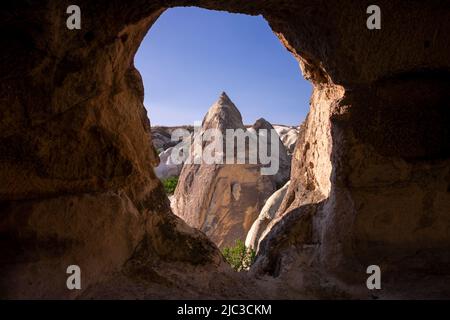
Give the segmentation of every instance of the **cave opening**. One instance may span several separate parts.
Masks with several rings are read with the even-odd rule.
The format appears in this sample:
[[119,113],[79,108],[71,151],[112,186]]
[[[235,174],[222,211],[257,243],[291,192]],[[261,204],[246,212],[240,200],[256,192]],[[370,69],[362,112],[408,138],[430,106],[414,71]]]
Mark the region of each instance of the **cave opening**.
[[[309,110],[309,101],[312,91],[312,84],[303,78],[298,59],[286,49],[286,43],[279,39],[263,17],[190,7],[176,7],[165,10],[154,23],[141,43],[134,59],[135,66],[140,72],[145,87],[144,104],[151,122],[152,142],[161,162],[155,169],[156,175],[162,182],[170,201],[172,211],[189,225],[202,231],[229,257],[245,252],[257,253],[259,241],[264,236],[270,222],[275,216],[289,185],[292,157],[301,126]],[[179,131],[194,141],[197,133],[204,136],[206,130],[217,129],[223,133],[225,129],[243,130],[248,135],[243,138],[246,163],[215,165],[200,163],[174,162],[173,153],[179,151],[176,147],[181,145]],[[261,175],[261,156],[257,154],[257,162],[248,163],[252,141],[256,141],[256,150],[260,151],[261,139],[252,139],[251,133],[259,134],[265,130],[275,132],[268,140],[267,153],[277,157],[278,167],[272,175]],[[239,136],[231,139],[239,146]]]
[[[74,298],[231,298],[238,299],[347,298],[364,299],[381,298],[448,298],[450,226],[448,127],[449,120],[448,37],[440,30],[449,30],[448,4],[441,1],[406,4],[399,0],[380,0],[384,27],[378,30],[368,30],[366,5],[352,1],[188,1],[111,1],[80,1],[82,29],[70,30],[65,23],[67,4],[63,1],[12,3],[2,10],[3,47],[0,118],[0,212],[0,244],[3,254],[0,265],[0,296],[11,299]],[[262,14],[272,29],[301,65],[303,75],[314,84],[308,116],[294,152],[290,185],[279,211],[283,214],[261,243],[257,259],[248,274],[232,273],[216,246],[197,228],[191,228],[173,213],[160,180],[153,173],[159,158],[151,144],[151,125],[144,108],[143,81],[132,60],[147,31],[167,8],[190,5],[252,15]],[[228,199],[242,198],[244,184],[230,183],[218,191],[210,186],[230,174],[251,180],[257,176],[246,171],[238,175],[231,165],[218,174],[208,170],[198,182],[206,196],[216,195]],[[383,292],[367,291],[367,266],[380,265]],[[81,267],[82,290],[67,290],[67,268],[73,265]],[[248,106],[238,101],[242,95],[221,85],[203,106],[208,107],[224,89],[239,108]],[[158,104],[150,102],[150,119],[157,119]],[[196,174],[184,176],[188,186],[196,182]],[[269,109],[294,116],[277,105]],[[145,83],[150,97],[153,87]]]

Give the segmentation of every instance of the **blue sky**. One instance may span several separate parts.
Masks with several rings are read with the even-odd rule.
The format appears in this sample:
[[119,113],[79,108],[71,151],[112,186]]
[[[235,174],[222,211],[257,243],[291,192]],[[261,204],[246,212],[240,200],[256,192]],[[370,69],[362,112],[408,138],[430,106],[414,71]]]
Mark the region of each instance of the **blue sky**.
[[297,61],[284,47],[272,31],[264,18],[195,8],[174,8],[166,11],[154,24],[143,41],[135,57],[135,65],[142,75],[145,89],[145,103],[152,125],[171,125],[192,124],[196,121],[201,121],[209,108],[217,99],[221,92],[225,91],[241,112],[245,124],[250,124],[262,117],[274,124],[298,125],[305,117],[309,108],[309,100],[312,88],[311,84],[303,78]]

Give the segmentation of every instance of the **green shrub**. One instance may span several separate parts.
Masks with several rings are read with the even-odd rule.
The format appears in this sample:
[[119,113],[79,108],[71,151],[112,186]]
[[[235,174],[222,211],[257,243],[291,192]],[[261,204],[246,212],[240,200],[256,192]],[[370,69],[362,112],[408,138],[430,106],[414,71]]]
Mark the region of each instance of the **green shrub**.
[[256,253],[252,248],[246,248],[244,243],[240,240],[236,240],[234,246],[230,247],[225,247],[222,252],[227,262],[231,265],[234,270],[239,271],[248,270],[253,263],[255,259]]
[[172,195],[174,192],[176,188],[178,181],[178,177],[172,177],[162,180],[163,185],[165,190],[167,194]]

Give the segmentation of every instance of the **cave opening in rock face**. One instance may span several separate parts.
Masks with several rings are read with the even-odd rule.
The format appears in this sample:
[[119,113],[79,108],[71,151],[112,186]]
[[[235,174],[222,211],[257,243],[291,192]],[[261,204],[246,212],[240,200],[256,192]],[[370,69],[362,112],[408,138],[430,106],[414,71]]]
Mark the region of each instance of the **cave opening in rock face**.
[[[67,30],[62,17],[67,9],[63,1],[48,1],[44,9],[38,2],[5,5],[0,25],[6,36],[0,39],[3,45],[0,117],[0,249],[0,295],[11,298],[72,298],[76,297],[203,298],[372,298],[449,297],[450,233],[450,184],[449,133],[450,51],[445,30],[450,30],[449,3],[440,1],[406,3],[400,0],[380,0],[376,3],[385,13],[381,30],[366,29],[366,2],[349,0],[327,1],[129,1],[110,0],[101,2],[79,1],[83,14],[82,30]],[[149,167],[158,167],[158,157],[151,143],[151,129],[143,104],[144,94],[141,79],[133,64],[133,58],[146,32],[166,8],[187,5],[254,15],[262,14],[285,45],[300,62],[304,76],[314,84],[311,107],[293,154],[291,181],[278,211],[280,215],[260,245],[256,261],[249,274],[233,273],[214,244],[173,214],[161,183]],[[382,271],[382,290],[370,291],[366,285],[367,267],[378,264]],[[67,267],[74,264],[82,269],[82,290],[66,290]],[[230,195],[239,194],[239,186],[234,186]]]
[[[264,18],[196,8],[174,8],[165,11],[151,27],[134,58],[134,64],[141,74],[144,86],[144,104],[151,120],[153,145],[159,154],[160,163],[155,169],[155,173],[165,186],[171,202],[172,211],[190,225],[204,232],[221,250],[241,243],[256,253],[260,238],[269,222],[273,219],[287,188],[290,177],[290,163],[302,122],[308,112],[311,89],[310,83],[302,78],[298,62],[273,33]],[[267,147],[270,154],[272,145],[278,154],[276,172],[266,177],[262,176],[259,163],[240,165],[213,165],[203,164],[183,166],[182,162],[174,163],[173,155],[182,144],[173,133],[184,129],[189,137],[203,135],[210,129],[218,130],[225,135],[225,130],[243,130],[248,133],[273,130],[275,139]],[[244,151],[249,152],[250,142],[247,138]],[[208,110],[204,107],[211,104],[212,99],[218,100]],[[233,98],[222,92],[224,88]]]

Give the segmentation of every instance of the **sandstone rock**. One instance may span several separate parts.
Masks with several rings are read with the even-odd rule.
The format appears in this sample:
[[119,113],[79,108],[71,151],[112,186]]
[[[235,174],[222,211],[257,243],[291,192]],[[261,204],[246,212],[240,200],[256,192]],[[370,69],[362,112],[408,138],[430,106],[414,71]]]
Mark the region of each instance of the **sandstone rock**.
[[171,154],[174,149],[175,148],[171,147],[160,153],[159,157],[160,159],[160,164],[155,169],[155,173],[158,178],[162,179],[166,179],[170,177],[176,177],[180,175],[183,165],[183,163],[180,164],[174,163],[171,157]]
[[299,132],[298,128],[291,127],[278,125],[274,125],[274,129],[276,130],[280,137],[280,139],[286,148],[288,152],[289,155],[293,154],[294,150],[298,137]]
[[177,142],[171,141],[171,138],[170,131],[160,127],[156,127],[151,129],[152,138],[153,144],[158,151],[161,152],[161,150],[165,150],[168,148],[173,147],[176,143]]
[[254,249],[257,253],[259,245],[259,242],[265,233],[266,228],[271,220],[275,217],[275,215],[279,208],[288,188],[290,181],[288,181],[284,186],[272,194],[268,199],[264,205],[257,219],[253,223],[246,237],[245,244],[246,247]]
[[178,144],[178,141],[172,141],[172,132],[177,129],[183,129],[188,131],[192,133],[193,131],[193,127],[189,125],[183,126],[174,126],[170,127],[164,126],[154,126],[151,128],[151,132],[153,144],[158,152],[162,152],[161,150],[165,151],[165,150]]
[[[287,153],[285,146],[280,139],[280,137],[278,134],[276,143],[278,143],[278,154],[279,168],[277,174],[270,176],[277,186],[281,186],[285,184],[289,179],[290,175],[291,163],[291,157]],[[265,129],[268,133],[275,129],[269,122],[260,117],[250,129],[258,133],[260,129]],[[273,142],[271,140],[270,133],[267,140],[267,150],[272,150],[271,147]]]
[[[0,13],[2,56],[0,63],[0,273],[1,298],[75,298],[84,292],[68,292],[64,287],[65,265],[74,261],[82,263],[90,298],[104,297],[108,292],[127,298],[225,297],[243,282],[251,291],[236,290],[241,298],[347,298],[373,298],[365,286],[367,265],[381,264],[383,289],[376,293],[377,298],[449,298],[450,204],[449,84],[450,52],[448,36],[443,30],[450,30],[449,5],[446,1],[416,1],[410,6],[402,0],[379,0],[376,4],[393,15],[383,15],[382,30],[368,30],[365,26],[365,7],[355,0],[327,1],[249,1],[177,0],[131,1],[112,0],[103,2],[82,1],[82,31],[63,28],[67,4],[61,1],[6,2]],[[133,56],[147,31],[165,8],[188,5],[253,15],[262,14],[281,41],[299,62],[304,75],[314,86],[311,108],[293,155],[291,182],[272,229],[260,244],[258,259],[252,270],[259,277],[237,277],[220,262],[220,254],[208,239],[175,219],[168,209],[167,199],[152,169],[158,165],[158,158],[151,145],[150,126],[142,103],[144,93],[142,81],[133,64]],[[99,280],[117,271],[123,280],[100,285]],[[237,195],[240,187],[235,187],[227,193]],[[110,238],[111,230],[118,233],[118,239]],[[177,275],[175,283],[168,281],[173,273]]]
[[[259,164],[184,164],[175,193],[175,213],[181,217],[190,225],[201,230],[220,247],[234,245],[235,240],[239,239],[243,240],[251,225],[256,218],[265,201],[275,189],[276,183],[274,177],[261,175]],[[204,118],[201,132],[207,129],[218,129],[225,134],[225,129],[245,129],[240,112],[226,94],[222,93],[217,102],[213,104]],[[267,125],[267,123],[261,121],[261,124]]]

